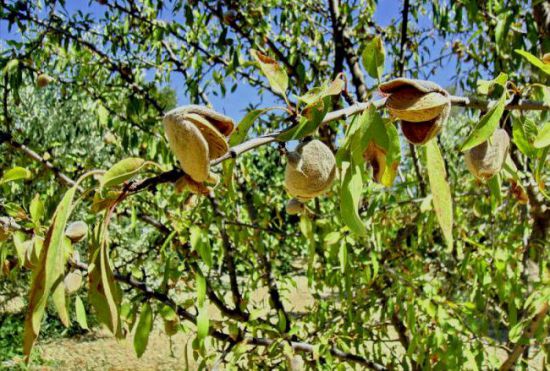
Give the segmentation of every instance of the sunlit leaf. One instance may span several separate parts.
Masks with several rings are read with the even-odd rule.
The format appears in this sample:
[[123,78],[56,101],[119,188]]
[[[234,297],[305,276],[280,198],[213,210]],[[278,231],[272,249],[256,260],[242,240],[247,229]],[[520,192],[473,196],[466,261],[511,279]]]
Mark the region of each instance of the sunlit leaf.
[[211,251],[211,247],[206,234],[200,227],[196,226],[192,226],[190,229],[190,238],[191,246],[194,250],[198,252],[201,258],[206,265],[210,268],[213,266],[213,261]]
[[137,324],[133,342],[135,351],[138,358],[142,356],[146,349],[148,344],[150,333],[152,329],[153,325],[153,315],[152,310],[150,304],[146,302],[142,306],[140,315],[139,320]]
[[266,55],[259,51],[252,49],[250,52],[253,57],[258,63],[263,73],[267,78],[271,87],[277,93],[286,96],[286,91],[288,88],[288,77],[286,71],[278,64],[276,60]]
[[29,210],[30,212],[31,218],[34,224],[39,225],[42,218],[43,218],[44,214],[44,205],[40,198],[40,194],[35,194],[35,195],[30,204]]
[[0,179],[0,185],[13,181],[24,179],[30,179],[32,175],[32,174],[28,169],[21,167],[13,167],[13,168],[5,172],[1,178]]
[[358,212],[359,202],[360,203],[363,184],[362,179],[361,170],[360,166],[347,163],[347,168],[342,170],[344,173],[340,195],[340,215],[345,224],[349,227],[351,231],[360,236],[366,235],[366,228],[361,219]]
[[550,145],[550,122],[546,122],[540,131],[535,139],[533,144],[535,148],[542,148],[547,146]]
[[506,99],[506,95],[504,92],[495,105],[483,116],[478,124],[470,134],[462,146],[461,150],[466,151],[482,143],[492,136],[493,133],[498,126],[501,117],[504,111]]
[[41,322],[43,317],[47,298],[56,282],[62,281],[63,273],[65,269],[65,258],[63,248],[64,232],[72,207],[72,203],[77,187],[78,186],[74,186],[67,191],[56,209],[50,228],[48,230],[43,246],[41,250],[39,263],[37,268],[33,273],[29,298],[29,302],[25,320],[24,341],[24,352],[27,362],[35,341],[39,334]]
[[368,74],[373,78],[380,80],[384,70],[384,66],[386,53],[384,47],[383,43],[380,36],[375,36],[371,41],[367,43],[364,50],[363,49],[362,58],[363,64]]
[[545,74],[550,75],[550,64],[546,64],[541,60],[527,51],[516,49],[515,52],[523,57],[530,63],[545,73]]
[[487,95],[494,85],[498,85],[504,88],[506,84],[508,79],[508,75],[504,73],[501,72],[495,79],[491,80],[485,80],[479,79],[477,82],[477,89],[478,93],[485,95]]
[[76,297],[75,295],[75,308],[76,320],[79,325],[82,329],[88,329],[87,318],[85,308],[81,298],[77,295]]
[[142,170],[142,169],[146,163],[144,159],[138,158],[128,158],[118,162],[109,169],[103,176],[100,181],[100,184],[102,188],[118,185],[130,179]]
[[95,310],[98,321],[106,325],[113,334],[118,337],[122,336],[120,316],[120,311],[121,295],[120,288],[115,280],[110,260],[108,254],[107,226],[103,222],[102,226],[97,228],[91,236],[91,243],[92,247],[90,257],[90,263],[88,277],[89,286],[88,295],[88,300]]
[[445,165],[438,146],[437,141],[432,140],[425,144],[427,169],[430,187],[432,194],[433,204],[436,216],[448,246],[452,249],[453,243],[453,209],[452,200],[449,183],[447,181],[447,174],[445,169]]

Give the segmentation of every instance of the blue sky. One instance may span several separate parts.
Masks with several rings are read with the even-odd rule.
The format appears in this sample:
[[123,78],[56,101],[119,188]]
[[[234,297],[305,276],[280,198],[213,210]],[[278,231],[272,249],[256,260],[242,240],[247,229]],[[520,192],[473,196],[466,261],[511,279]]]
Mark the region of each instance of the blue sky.
[[[267,92],[264,96],[262,101],[256,90],[245,83],[241,83],[235,92],[229,93],[224,97],[216,96],[210,92],[208,96],[214,108],[231,116],[237,121],[245,115],[245,109],[249,103],[258,104],[261,106],[266,106],[278,103]],[[380,0],[374,16],[375,22],[383,27],[389,25],[394,19],[398,19],[401,14],[402,0]],[[69,0],[66,7],[70,13],[78,11],[88,12],[94,15],[103,14],[104,10],[101,5],[94,2],[90,5],[83,1]],[[452,74],[455,72],[456,59],[452,59],[444,68],[439,68],[435,75],[429,78],[443,86],[450,84]],[[184,82],[179,74],[172,74],[173,77],[170,85],[176,90],[179,104],[185,104],[189,103],[189,99],[185,95],[183,86]],[[20,39],[16,28],[8,32],[6,23],[2,21],[0,24],[0,31],[1,39]],[[438,57],[439,53],[443,46],[443,40],[437,40],[435,44],[432,48],[432,59]],[[422,27],[431,26],[431,21],[425,17],[420,17],[418,26]],[[386,72],[391,66],[392,55],[388,55],[386,62]],[[369,86],[373,86],[376,82],[369,78],[367,80]],[[1,48],[5,47],[5,43],[1,42]]]

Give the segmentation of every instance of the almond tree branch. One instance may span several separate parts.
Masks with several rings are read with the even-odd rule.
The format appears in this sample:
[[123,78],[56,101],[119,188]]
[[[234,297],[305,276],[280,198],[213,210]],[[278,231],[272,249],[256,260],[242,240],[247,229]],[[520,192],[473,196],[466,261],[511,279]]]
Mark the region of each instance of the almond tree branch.
[[220,233],[222,237],[222,241],[224,249],[224,260],[229,273],[230,283],[234,303],[237,311],[245,313],[242,308],[243,304],[243,299],[238,285],[237,274],[234,255],[235,255],[234,247],[227,233],[225,225],[225,214],[221,209],[213,193],[209,193],[208,197],[213,207],[214,213],[219,220],[220,225],[219,226]]
[[354,49],[345,24],[345,20],[340,13],[340,0],[329,0],[329,8],[333,25],[335,42],[340,48],[335,50],[344,53],[344,56],[350,70],[352,77],[352,83],[356,89],[358,99],[362,102],[366,102],[368,97],[367,89],[363,73],[359,64],[359,59]]
[[[190,313],[184,308],[178,305],[166,294],[160,292],[150,287],[145,283],[137,280],[130,274],[121,274],[117,272],[113,272],[114,276],[116,280],[142,292],[146,297],[154,299],[175,309],[179,317],[196,324],[196,316]],[[245,344],[264,346],[271,346],[276,343],[278,347],[283,347],[285,344],[277,339],[273,339],[257,337],[248,337],[240,339],[234,339],[229,335],[220,331],[210,328],[209,333],[211,336],[218,340],[235,344],[241,342]],[[388,369],[382,365],[358,355],[344,352],[336,348],[332,348],[330,351],[332,355],[340,359],[361,364],[371,369],[381,371]],[[293,341],[289,343],[295,351],[306,353],[314,353],[315,349],[314,345],[303,342]],[[88,271],[88,265],[81,262],[70,262],[74,267],[84,271]]]
[[[403,0],[403,4],[401,30],[401,38],[398,65],[398,72],[400,77],[403,77],[405,65],[405,50],[408,40],[407,34],[409,11],[409,0]],[[406,352],[409,348],[410,340],[407,334],[407,328],[401,319],[398,314],[398,310],[394,310],[391,316],[391,322],[398,333],[400,342]],[[409,149],[411,154],[413,164],[418,182],[418,187],[421,198],[426,196],[426,186],[421,172],[418,158],[415,146],[411,143],[409,143]],[[413,371],[422,369],[419,364],[411,357],[409,357]]]
[[[272,272],[272,264],[268,253],[263,246],[259,246],[262,242],[261,236],[259,231],[256,231],[254,235],[254,240],[257,245],[257,254],[262,268],[264,272],[263,277],[265,285],[267,286],[273,308],[284,316],[285,320],[285,326],[284,331],[286,332],[290,331],[291,326],[291,322],[287,312],[281,299],[276,280]],[[252,195],[247,189],[244,183],[239,183],[240,189],[244,197],[249,215],[251,220],[259,220]]]
[[[258,147],[276,142],[278,135],[282,132],[279,131],[270,133],[251,139],[233,147],[223,156],[215,160],[211,161],[211,166],[217,165],[229,159],[235,158]],[[367,102],[357,103],[351,106],[338,110],[327,113],[320,125],[324,125],[330,122],[347,118],[361,113],[368,109],[371,104],[378,109],[383,109],[385,102],[385,98]],[[136,193],[148,189],[155,188],[157,185],[178,180],[183,174],[182,169],[176,168],[153,177],[133,182],[129,187],[129,193]],[[451,96],[450,99],[453,106],[477,109],[489,108],[497,102],[489,99],[489,101],[476,98],[455,96]],[[515,101],[509,102],[506,106],[506,110],[517,110],[528,111],[533,110],[550,111],[550,105],[546,103],[521,99],[516,102]]]
[[523,333],[520,339],[512,350],[508,357],[504,362],[499,369],[501,371],[507,371],[512,369],[524,350],[528,345],[530,340],[544,321],[548,312],[549,308],[549,303],[545,302],[539,309],[535,316],[531,320],[528,327],[524,329]]

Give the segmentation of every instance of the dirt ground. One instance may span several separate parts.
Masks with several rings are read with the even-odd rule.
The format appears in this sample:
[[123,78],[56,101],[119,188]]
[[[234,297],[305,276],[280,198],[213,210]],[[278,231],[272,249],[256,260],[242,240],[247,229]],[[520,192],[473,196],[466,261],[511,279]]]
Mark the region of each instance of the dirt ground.
[[[43,361],[43,366],[34,366],[34,370],[111,370],[115,371],[130,370],[197,370],[197,364],[193,360],[190,340],[194,338],[192,325],[187,333],[180,332],[171,339],[164,334],[161,321],[157,321],[149,339],[149,343],[146,352],[139,360],[135,354],[132,341],[132,335],[122,340],[116,340],[107,330],[95,330],[83,336],[39,342],[37,346]],[[284,305],[292,312],[301,312],[306,311],[308,306],[313,305],[313,298],[307,286],[307,278],[299,277],[295,279],[297,287],[292,289],[285,295],[287,299]],[[259,289],[252,296],[253,306],[268,309],[267,290]],[[216,319],[221,317],[217,309],[212,305],[209,309],[211,318]],[[504,358],[505,354],[502,350],[494,349],[497,358]],[[539,358],[532,363],[534,371],[541,364]],[[20,302],[12,302],[12,307],[19,306]],[[393,350],[401,353],[400,346]],[[373,344],[365,344],[368,348]],[[187,349],[187,358],[185,355]]]
[[[38,348],[45,365],[35,369],[46,370],[110,370],[114,371],[131,370],[183,370],[187,369],[185,353],[187,343],[189,367],[192,370],[197,369],[197,364],[193,360],[190,340],[194,338],[193,333],[179,333],[171,339],[163,333],[162,326],[159,320],[149,338],[149,342],[146,352],[139,360],[135,354],[131,337],[121,340],[115,340],[107,330],[98,330],[83,336],[38,343]],[[307,286],[307,279],[300,277],[296,279],[297,287],[288,293],[288,300],[285,304],[290,311],[297,312],[303,311],[314,302]],[[253,302],[267,309],[267,290],[259,289],[252,297]],[[209,309],[212,318],[219,318],[219,311],[212,305]]]

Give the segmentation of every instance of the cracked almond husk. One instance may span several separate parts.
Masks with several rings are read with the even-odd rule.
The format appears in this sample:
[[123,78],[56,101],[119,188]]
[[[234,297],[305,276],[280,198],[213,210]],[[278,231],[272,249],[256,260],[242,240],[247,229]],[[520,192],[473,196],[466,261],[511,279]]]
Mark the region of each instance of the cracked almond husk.
[[400,120],[402,131],[407,140],[413,144],[418,145],[424,144],[437,135],[445,124],[449,116],[451,105],[449,93],[438,85],[430,81],[402,78],[398,78],[382,84],[378,87],[383,94],[389,95],[386,101],[386,107],[392,116]]

